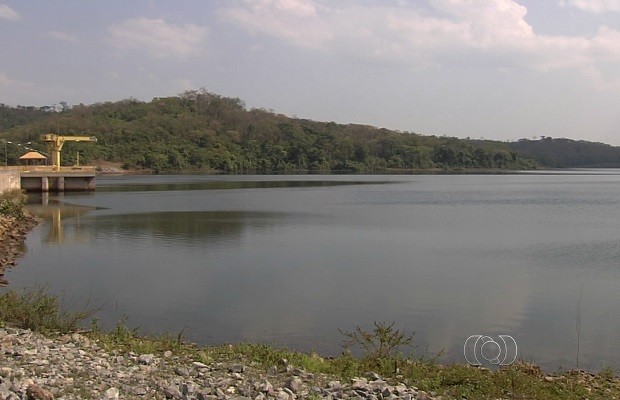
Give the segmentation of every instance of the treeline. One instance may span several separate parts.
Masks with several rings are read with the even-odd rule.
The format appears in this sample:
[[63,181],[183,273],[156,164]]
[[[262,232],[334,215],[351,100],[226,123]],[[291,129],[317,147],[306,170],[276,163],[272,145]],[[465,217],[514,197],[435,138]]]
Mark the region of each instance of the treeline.
[[607,144],[583,141],[578,141],[567,139],[555,139],[548,137],[544,137],[539,140],[532,140],[522,139],[516,142],[510,144],[510,148],[526,157],[535,159],[542,165],[549,167],[560,168],[579,167],[620,168],[620,147],[611,146]]
[[[523,157],[506,143],[490,141],[477,142],[448,137],[424,136],[409,132],[400,132],[362,125],[321,122],[292,118],[263,109],[247,109],[241,99],[224,97],[204,90],[186,92],[176,97],[156,98],[149,102],[138,101],[134,99],[68,107],[64,103],[62,108],[12,109],[2,114],[14,117],[3,126],[4,131],[0,136],[23,143],[36,141],[41,133],[56,133],[68,135],[95,135],[98,139],[98,144],[67,143],[63,151],[63,164],[70,165],[75,163],[78,151],[82,162],[101,160],[122,163],[125,168],[149,169],[156,172],[179,170],[219,171],[233,173],[258,173],[315,171],[379,172],[389,170],[441,169],[448,170],[483,168],[514,169],[532,169],[537,163]],[[9,162],[15,163],[18,156],[18,149],[12,149]],[[31,118],[19,117],[19,111],[33,112]],[[44,150],[43,145],[31,145]]]
[[18,126],[43,119],[49,116],[49,111],[54,110],[50,107],[43,107],[39,108],[31,106],[24,106],[10,107],[0,102],[0,131],[6,130]]

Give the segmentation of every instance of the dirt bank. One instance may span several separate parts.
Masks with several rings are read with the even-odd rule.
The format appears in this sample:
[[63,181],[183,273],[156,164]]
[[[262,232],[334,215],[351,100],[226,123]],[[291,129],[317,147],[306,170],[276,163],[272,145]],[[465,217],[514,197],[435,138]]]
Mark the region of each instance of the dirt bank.
[[11,215],[6,215],[0,214],[0,284],[5,284],[4,273],[6,269],[16,264],[17,260],[24,252],[24,243],[26,235],[29,231],[39,224],[40,220],[35,216],[23,210],[20,216]]

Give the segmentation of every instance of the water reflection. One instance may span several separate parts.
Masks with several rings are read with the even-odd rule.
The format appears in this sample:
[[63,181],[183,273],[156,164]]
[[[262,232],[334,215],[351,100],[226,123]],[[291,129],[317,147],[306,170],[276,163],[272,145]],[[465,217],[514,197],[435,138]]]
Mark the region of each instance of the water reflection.
[[[372,328],[372,321],[396,321],[397,327],[416,332],[416,344],[434,351],[446,349],[449,361],[461,362],[464,339],[473,334],[508,334],[516,338],[521,356],[549,368],[574,367],[576,305],[582,291],[581,367],[620,366],[620,353],[615,341],[620,330],[618,281],[620,257],[618,220],[620,201],[620,177],[574,176],[449,176],[388,178],[334,177],[135,177],[102,180],[103,193],[49,198],[48,224],[29,235],[27,256],[10,272],[13,283],[24,286],[44,282],[57,291],[112,304],[97,315],[110,327],[125,315],[145,333],[186,330],[186,338],[200,344],[247,340],[263,341],[334,354],[340,352],[338,329]],[[237,190],[195,190],[228,186]],[[147,190],[161,184],[162,191]],[[343,185],[343,181],[367,183]],[[74,208],[63,201],[82,205]]]
[[247,229],[267,229],[281,222],[285,214],[262,212],[248,212],[234,211],[226,212],[207,211],[203,212],[164,212],[97,216],[86,221],[90,230],[94,231],[97,237],[107,237],[130,241],[138,241],[145,237],[152,237],[161,241],[163,245],[173,244],[185,247],[191,247],[195,245],[202,245],[206,246],[213,243],[238,239]]
[[[101,192],[146,191],[162,191],[185,190],[210,190],[272,188],[298,188],[327,187],[349,185],[361,185],[370,183],[366,181],[329,181],[313,180],[309,181],[299,180],[281,180],[277,181],[267,180],[242,181],[230,180],[210,180],[204,181],[187,182],[152,183],[148,184],[122,183],[118,184],[114,183],[98,186],[97,191]],[[390,182],[372,182],[373,184]]]
[[[60,244],[67,242],[83,243],[89,241],[89,236],[88,232],[83,232],[81,225],[82,217],[87,213],[98,208],[91,206],[69,205],[65,204],[57,199],[50,200],[49,194],[45,193],[38,196],[29,195],[27,209],[45,221],[44,229],[47,229],[47,233],[42,239],[47,243],[54,244]],[[69,219],[69,222],[64,221]]]
[[152,237],[162,241],[166,244],[174,243],[181,246],[202,245],[236,239],[248,229],[259,228],[268,229],[277,224],[282,224],[287,213],[228,211],[206,211],[202,212],[188,211],[139,213],[135,214],[90,215],[87,214],[100,208],[92,206],[86,206],[64,203],[62,197],[50,199],[48,194],[41,195],[29,197],[28,210],[44,220],[44,228],[47,232],[43,239],[45,243],[55,244],[87,242],[93,239],[108,238],[117,238],[128,241],[135,241],[145,237]]

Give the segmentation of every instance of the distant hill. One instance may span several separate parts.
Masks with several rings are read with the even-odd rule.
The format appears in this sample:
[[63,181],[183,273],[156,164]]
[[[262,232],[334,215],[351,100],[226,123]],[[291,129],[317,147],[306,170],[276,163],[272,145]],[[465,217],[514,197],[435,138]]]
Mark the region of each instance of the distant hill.
[[524,157],[536,159],[541,165],[546,167],[563,168],[579,167],[620,168],[620,147],[616,147],[601,143],[582,141],[578,141],[567,139],[555,139],[548,137],[537,140],[522,139],[513,143],[509,143],[509,147]]
[[[410,132],[401,132],[364,125],[323,122],[288,117],[263,109],[247,109],[241,99],[224,97],[204,90],[186,92],[178,96],[152,99],[149,103],[132,99],[88,105],[41,107],[0,107],[0,138],[20,143],[33,142],[32,147],[44,150],[36,141],[41,133],[57,133],[71,135],[94,135],[99,139],[97,144],[67,143],[63,151],[63,164],[74,164],[78,152],[82,162],[97,160],[120,163],[127,168],[140,168],[158,172],[187,170],[238,173],[318,172],[371,172],[427,170],[508,169],[530,169],[538,167],[537,158],[543,166],[558,166],[537,153],[522,153],[515,144],[493,141],[474,141],[449,137],[425,136]],[[9,145],[7,149],[9,163],[15,163],[22,149]]]

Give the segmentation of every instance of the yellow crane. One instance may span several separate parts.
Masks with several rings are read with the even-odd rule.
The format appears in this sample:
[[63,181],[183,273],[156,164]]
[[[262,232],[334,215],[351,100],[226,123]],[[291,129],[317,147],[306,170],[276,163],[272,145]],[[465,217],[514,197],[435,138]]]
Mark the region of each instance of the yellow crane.
[[49,151],[52,155],[52,162],[53,170],[60,170],[61,151],[63,146],[66,141],[83,142],[96,142],[97,138],[93,136],[68,136],[52,134],[46,134],[40,136],[40,141],[44,142],[47,144]]

